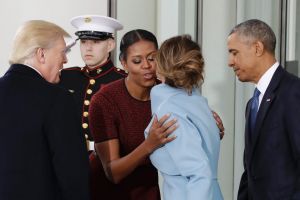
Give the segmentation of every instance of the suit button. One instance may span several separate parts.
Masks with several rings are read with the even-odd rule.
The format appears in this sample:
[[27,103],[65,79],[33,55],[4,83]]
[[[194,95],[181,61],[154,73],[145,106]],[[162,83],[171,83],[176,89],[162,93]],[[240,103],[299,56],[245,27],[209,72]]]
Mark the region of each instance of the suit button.
[[83,112],[83,116],[86,117],[88,117],[88,112]]
[[92,94],[92,90],[90,89],[89,88],[86,92],[88,93],[86,94]]
[[90,103],[90,101],[89,100],[85,100],[84,103],[84,105],[88,106]]
[[87,123],[83,123],[82,126],[82,128],[87,129],[88,128],[88,124]]
[[95,84],[95,80],[94,79],[90,79],[90,84],[93,85]]

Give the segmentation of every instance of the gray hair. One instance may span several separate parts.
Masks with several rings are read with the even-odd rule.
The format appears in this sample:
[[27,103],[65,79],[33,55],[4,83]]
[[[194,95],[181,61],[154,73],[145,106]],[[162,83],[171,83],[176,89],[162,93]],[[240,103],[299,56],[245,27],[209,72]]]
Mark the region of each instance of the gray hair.
[[237,35],[242,37],[242,38],[247,40],[247,42],[252,42],[256,40],[262,42],[264,46],[267,51],[273,54],[275,54],[276,41],[276,37],[271,27],[264,22],[260,20],[256,19],[250,19],[235,26],[231,31],[229,35],[236,33]]

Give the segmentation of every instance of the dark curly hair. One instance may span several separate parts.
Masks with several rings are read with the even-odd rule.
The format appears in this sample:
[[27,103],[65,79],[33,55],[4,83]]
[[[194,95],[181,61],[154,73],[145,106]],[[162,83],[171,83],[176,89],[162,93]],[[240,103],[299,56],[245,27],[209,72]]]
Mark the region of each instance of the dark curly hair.
[[178,88],[182,88],[186,90],[190,95],[194,87],[199,87],[202,82],[203,84],[204,76],[203,78],[204,64],[204,60],[202,55],[200,46],[196,42],[192,41],[191,37],[188,35],[182,35],[180,36],[173,37],[163,42],[161,46],[156,55],[157,68],[157,72],[162,75],[165,79],[165,84]]

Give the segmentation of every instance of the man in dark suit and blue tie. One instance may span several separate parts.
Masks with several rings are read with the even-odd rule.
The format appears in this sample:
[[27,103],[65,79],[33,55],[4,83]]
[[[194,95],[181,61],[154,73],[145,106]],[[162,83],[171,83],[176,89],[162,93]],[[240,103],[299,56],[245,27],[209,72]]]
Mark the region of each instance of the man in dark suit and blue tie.
[[0,196],[1,200],[89,200],[88,185],[88,159],[84,137],[80,131],[80,119],[76,112],[75,102],[71,94],[57,85],[59,78],[59,71],[67,61],[66,54],[66,44],[63,38],[70,36],[62,28],[52,23],[40,20],[31,20],[23,24],[16,33],[11,54],[9,61],[11,65],[6,73],[0,80]]
[[275,55],[276,38],[274,33],[270,27],[262,21],[253,19],[244,22],[235,26],[229,34],[227,42],[229,54],[229,66],[232,67],[239,80],[243,82],[251,82],[255,84],[256,88],[253,97],[249,100],[246,110],[245,144],[244,159],[244,172],[241,179],[238,195],[238,200],[273,200],[300,199],[300,90],[300,78],[290,74],[283,69],[276,60]]

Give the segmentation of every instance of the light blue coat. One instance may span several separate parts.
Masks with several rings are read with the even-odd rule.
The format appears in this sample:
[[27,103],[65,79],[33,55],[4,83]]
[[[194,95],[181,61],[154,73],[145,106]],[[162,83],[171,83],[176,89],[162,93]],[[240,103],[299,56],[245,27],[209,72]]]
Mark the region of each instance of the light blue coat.
[[[170,113],[172,118],[177,118],[179,126],[174,132],[177,138],[171,142],[154,151],[150,156],[151,162],[161,173],[163,177],[163,194],[164,200],[223,200],[217,179],[218,161],[219,157],[220,141],[219,130],[213,117],[210,109],[205,98],[201,96],[199,90],[193,90],[192,95],[188,95],[185,90],[173,88],[165,84],[161,84],[154,87],[151,92],[151,101],[152,115],[156,114],[159,119],[165,114]],[[145,131],[145,137],[149,136],[148,135],[152,120]]]

